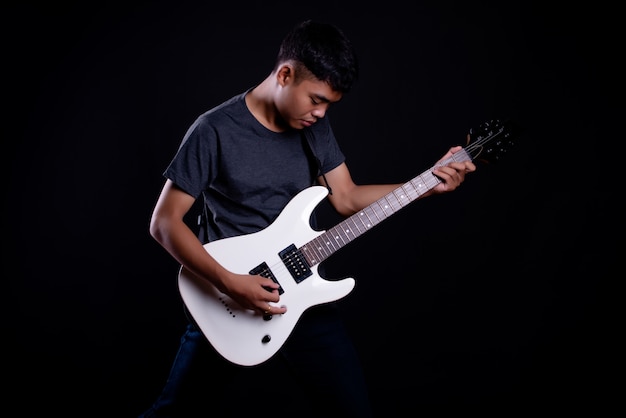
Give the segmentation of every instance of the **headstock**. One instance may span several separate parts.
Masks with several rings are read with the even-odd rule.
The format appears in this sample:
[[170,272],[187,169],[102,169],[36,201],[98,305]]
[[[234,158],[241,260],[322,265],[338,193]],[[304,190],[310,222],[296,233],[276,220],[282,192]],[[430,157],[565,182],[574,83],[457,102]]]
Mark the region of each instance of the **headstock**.
[[506,120],[492,119],[469,131],[469,143],[464,149],[473,160],[480,160],[489,163],[495,163],[512,147],[519,134],[519,128],[510,120]]

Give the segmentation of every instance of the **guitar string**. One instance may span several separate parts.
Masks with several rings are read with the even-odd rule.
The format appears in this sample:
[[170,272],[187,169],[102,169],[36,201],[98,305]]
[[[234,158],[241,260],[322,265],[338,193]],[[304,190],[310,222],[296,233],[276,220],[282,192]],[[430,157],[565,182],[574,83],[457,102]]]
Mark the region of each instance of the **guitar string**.
[[[330,251],[330,254],[322,254],[324,246],[318,246],[311,251],[320,253],[323,257],[319,260],[316,259],[314,264],[309,265],[309,260],[301,249],[306,245],[319,240],[323,237],[330,235],[331,231],[344,224],[355,216],[354,215],[331,228],[294,251],[288,254],[277,263],[262,270],[257,274],[262,275],[273,275],[281,286],[282,286],[277,276],[290,271],[285,264],[292,262],[305,261],[309,269],[323,261],[339,249],[351,242],[357,237],[361,235],[361,233],[348,240],[348,242],[341,244],[337,242],[339,248]],[[489,133],[464,147],[463,149],[468,156],[470,160],[475,159],[486,144],[495,138],[505,133],[504,127],[497,123],[495,123],[496,132]],[[427,190],[431,189],[441,182],[435,175],[429,180],[423,181],[427,186]],[[448,163],[452,161],[466,161],[469,159],[465,158],[458,160],[454,157],[457,153],[451,157],[431,167],[431,169]],[[418,178],[422,178],[424,173],[406,183],[410,183]],[[332,242],[332,240],[324,240],[324,242]],[[404,207],[401,204],[398,210]],[[398,212],[395,209],[392,214]],[[476,155],[471,154],[478,151]]]

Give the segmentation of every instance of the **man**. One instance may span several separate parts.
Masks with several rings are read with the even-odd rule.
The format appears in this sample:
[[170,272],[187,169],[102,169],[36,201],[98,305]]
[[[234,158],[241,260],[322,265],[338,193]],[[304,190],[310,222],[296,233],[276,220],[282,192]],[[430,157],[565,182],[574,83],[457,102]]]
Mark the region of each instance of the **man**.
[[[282,305],[278,282],[260,275],[229,271],[203,247],[202,243],[259,232],[273,223],[295,195],[315,183],[329,188],[328,201],[339,214],[348,217],[396,189],[400,184],[357,185],[353,181],[326,114],[330,106],[350,90],[358,75],[358,62],[351,43],[339,29],[329,24],[307,21],[297,25],[282,41],[274,68],[261,83],[201,115],[189,128],[177,153],[164,173],[166,180],[152,215],[150,233],[185,269],[201,280],[207,281],[243,308],[264,315],[289,315],[289,306]],[[144,416],[303,416],[329,414],[345,417],[372,417],[365,379],[355,350],[343,326],[334,303],[325,303],[306,310],[286,342],[271,359],[253,367],[244,367],[231,363],[216,352],[191,318],[162,394]],[[449,163],[431,171],[441,182],[420,197],[453,191],[463,182],[466,174],[477,167],[470,161]],[[198,198],[203,198],[205,217],[200,240],[183,219]],[[462,149],[458,146],[451,148],[442,160]]]

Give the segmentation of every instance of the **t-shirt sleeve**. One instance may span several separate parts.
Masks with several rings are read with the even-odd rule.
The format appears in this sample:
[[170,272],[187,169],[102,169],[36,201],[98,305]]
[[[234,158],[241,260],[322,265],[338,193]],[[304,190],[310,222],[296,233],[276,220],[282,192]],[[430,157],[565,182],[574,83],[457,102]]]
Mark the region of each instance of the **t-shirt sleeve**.
[[197,199],[206,188],[208,183],[214,174],[215,162],[211,160],[218,154],[215,152],[216,142],[215,134],[206,122],[201,116],[191,125],[185,135],[177,152],[164,172],[163,175],[170,180],[187,193]]
[[345,161],[345,157],[336,139],[327,115],[327,117],[321,119],[314,125],[312,130],[313,136],[312,146],[315,154],[320,161],[322,173],[327,173],[335,168]]

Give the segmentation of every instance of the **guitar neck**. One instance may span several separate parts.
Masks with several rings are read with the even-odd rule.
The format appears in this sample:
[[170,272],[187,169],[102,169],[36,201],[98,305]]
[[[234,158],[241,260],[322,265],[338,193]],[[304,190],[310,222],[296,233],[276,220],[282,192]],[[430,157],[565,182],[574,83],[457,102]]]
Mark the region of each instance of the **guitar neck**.
[[[301,247],[300,251],[310,266],[320,263],[340,249],[414,201],[439,184],[441,180],[432,174],[433,167],[410,180],[376,201],[318,236]],[[460,162],[471,160],[469,153],[464,148],[438,164],[438,167],[455,161]]]

